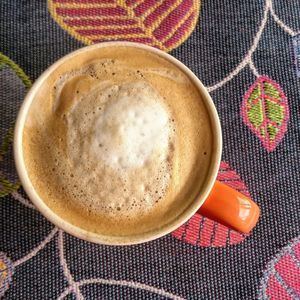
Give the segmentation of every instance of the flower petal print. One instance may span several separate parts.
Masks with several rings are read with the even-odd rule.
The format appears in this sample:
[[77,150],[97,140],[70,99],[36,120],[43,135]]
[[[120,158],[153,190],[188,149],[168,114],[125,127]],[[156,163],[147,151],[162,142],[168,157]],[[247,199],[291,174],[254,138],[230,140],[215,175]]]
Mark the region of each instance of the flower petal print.
[[245,94],[241,110],[241,114],[244,122],[250,129],[261,141],[265,149],[269,152],[273,151],[281,141],[287,130],[287,126],[289,118],[288,102],[284,93],[278,84],[266,76],[260,76]]
[[[224,247],[230,245],[237,244],[241,242],[245,239],[246,235],[241,234],[230,229],[225,226],[211,220],[196,213],[189,221],[171,233],[174,237],[185,242],[195,245],[205,247]],[[251,197],[244,183],[240,178],[240,177],[226,162],[222,161],[220,166],[219,173],[217,179],[242,193],[248,197]]]
[[12,156],[12,149],[11,145],[13,138],[13,127],[17,112],[22,102],[27,89],[31,86],[30,80],[18,65],[12,61],[6,56],[0,53],[0,109],[2,116],[0,120],[0,197],[3,197],[15,191],[20,185],[15,169]]
[[8,289],[10,282],[11,282],[14,269],[11,260],[7,257],[5,253],[1,252],[0,253],[0,297],[2,297],[7,289]]
[[293,240],[285,247],[268,263],[263,275],[261,282],[261,286],[259,292],[258,299],[262,300],[266,299],[279,300],[289,300],[300,299],[300,237],[298,237]]
[[143,1],[135,0],[48,0],[48,4],[49,10],[55,21],[64,29],[76,38],[86,44],[91,44],[103,41],[116,40],[123,40],[144,43],[161,49],[165,51],[169,51],[177,47],[187,39],[194,29],[196,25],[199,15],[200,5],[200,0],[145,0]]

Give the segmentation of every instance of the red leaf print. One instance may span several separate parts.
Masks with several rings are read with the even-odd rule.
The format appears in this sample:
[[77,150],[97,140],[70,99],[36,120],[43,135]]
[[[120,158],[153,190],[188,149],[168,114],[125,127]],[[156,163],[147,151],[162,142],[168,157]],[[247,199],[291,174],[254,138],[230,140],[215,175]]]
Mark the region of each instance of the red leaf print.
[[[195,245],[205,247],[224,247],[230,245],[237,244],[241,242],[245,239],[246,235],[241,234],[230,229],[225,226],[211,220],[200,215],[201,214],[196,213],[189,221],[171,233],[174,237],[185,242]],[[227,163],[223,161],[220,166],[219,173],[217,179],[242,193],[248,197],[251,197],[244,183],[239,176]]]
[[266,150],[270,152],[275,149],[282,139],[287,130],[287,126],[289,118],[288,102],[284,93],[278,84],[266,76],[260,76],[245,94],[242,106],[241,113],[244,122],[250,129],[261,141]]
[[187,39],[194,29],[198,19],[200,8],[200,0],[128,0],[124,1],[116,0],[48,0],[49,11],[57,23],[74,37],[86,44],[91,44],[103,41],[116,40],[122,40],[140,42],[159,48],[165,51],[169,51],[177,47]]
[[268,264],[265,272],[261,281],[261,286],[259,292],[259,299],[264,299],[281,300],[285,299],[287,300],[300,299],[300,237],[293,240],[276,255]]

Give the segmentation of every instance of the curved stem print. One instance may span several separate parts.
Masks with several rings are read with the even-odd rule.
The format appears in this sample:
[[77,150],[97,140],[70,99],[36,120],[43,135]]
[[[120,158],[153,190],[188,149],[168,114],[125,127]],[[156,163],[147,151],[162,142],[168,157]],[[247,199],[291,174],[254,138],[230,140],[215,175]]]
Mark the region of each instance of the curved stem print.
[[257,69],[256,68],[252,59],[252,57],[249,62],[249,66],[253,73],[256,77],[260,77],[260,74],[259,74]]
[[265,0],[264,15],[259,28],[253,40],[253,42],[248,52],[241,62],[237,66],[237,67],[224,78],[219,82],[211,86],[208,86],[207,89],[210,93],[211,92],[221,87],[225,84],[231,80],[237,75],[238,75],[241,70],[245,68],[248,64],[250,68],[255,76],[258,78],[259,74],[253,64],[252,60],[252,56],[255,51],[256,50],[263,32],[267,22],[269,13],[277,24],[287,33],[291,36],[296,36],[294,35],[300,34],[300,30],[299,32],[294,31],[281,20],[276,14],[273,8],[272,0]]
[[279,18],[275,12],[273,8],[272,2],[271,1],[270,11],[271,15],[276,23],[288,34],[293,37],[294,36],[298,34],[300,34],[300,31],[296,32],[297,31],[294,31]]
[[180,297],[171,293],[167,292],[162,289],[155,288],[155,287],[140,283],[136,282],[122,280],[106,279],[98,278],[82,280],[78,282],[75,282],[71,274],[64,256],[64,248],[63,231],[59,229],[58,238],[58,246],[60,259],[60,263],[62,267],[65,277],[68,281],[69,285],[58,298],[58,300],[61,300],[71,293],[75,293],[77,300],[83,300],[84,298],[80,291],[80,287],[84,285],[95,284],[99,284],[114,285],[123,286],[136,289],[140,289],[151,292],[158,295],[166,297],[170,299],[179,300],[184,300]]
[[16,191],[11,194],[15,200],[19,201],[22,204],[27,207],[35,210],[36,209],[34,205],[28,200],[21,195],[21,194],[17,192],[19,191]]
[[67,263],[64,256],[64,245],[63,234],[64,234],[62,230],[59,230],[58,239],[58,247],[59,251],[60,263],[62,267],[64,275],[67,280],[69,284],[69,285],[70,292],[73,292],[75,294],[77,299],[80,300],[84,299],[82,294],[81,293],[78,285],[74,280],[67,265]]
[[16,267],[31,259],[32,258],[48,244],[52,239],[55,235],[57,233],[58,229],[55,227],[50,233],[38,246],[33,249],[25,256],[19,259],[13,263],[14,267]]
[[[131,288],[136,289],[140,289],[165,297],[169,299],[178,300],[184,300],[184,298],[178,296],[160,289],[144,284],[136,282],[130,281],[121,280],[105,279],[97,278],[94,278],[90,279],[82,280],[78,282],[78,286],[82,286],[92,284],[113,285],[122,286]],[[72,292],[72,287],[70,286],[59,296],[58,300],[62,300],[63,299]]]
[[226,83],[232,79],[247,65],[248,65],[251,59],[252,55],[256,49],[260,40],[262,34],[264,29],[267,22],[269,10],[271,5],[271,1],[270,0],[266,0],[265,5],[264,11],[264,15],[260,26],[254,38],[252,45],[248,51],[247,55],[244,58],[234,70],[222,80],[214,85],[212,86],[207,87],[208,91],[210,92],[215,90],[216,89],[221,87]]

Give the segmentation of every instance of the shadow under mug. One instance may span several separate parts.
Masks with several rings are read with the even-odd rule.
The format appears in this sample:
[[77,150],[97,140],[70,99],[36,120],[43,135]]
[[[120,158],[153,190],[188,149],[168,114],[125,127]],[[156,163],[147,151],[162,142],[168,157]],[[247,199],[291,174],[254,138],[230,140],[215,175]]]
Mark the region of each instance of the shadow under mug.
[[[197,212],[211,219],[242,233],[249,233],[257,223],[259,217],[260,211],[258,207],[252,200],[235,190],[216,180],[221,158],[222,148],[222,139],[220,121],[214,104],[208,92],[198,78],[182,63],[170,55],[160,50],[142,44],[127,42],[106,42],[82,48],[69,54],[56,62],[45,71],[36,81],[26,96],[18,115],[15,128],[14,143],[14,154],[17,171],[24,189],[34,204],[45,217],[57,226],[69,233],[79,238],[93,242],[112,245],[124,245],[141,243],[155,239],[167,234],[176,229],[189,219]],[[203,186],[194,201],[177,217],[170,223],[162,227],[147,233],[132,237],[108,237],[93,232],[89,232],[70,223],[59,216],[46,205],[35,190],[29,178],[25,165],[22,147],[23,131],[27,115],[35,95],[43,83],[52,72],[62,64],[86,51],[101,51],[101,47],[122,46],[139,48],[153,53],[169,61],[177,67],[189,77],[198,89],[205,104],[210,117],[214,136],[214,144],[210,168]]]

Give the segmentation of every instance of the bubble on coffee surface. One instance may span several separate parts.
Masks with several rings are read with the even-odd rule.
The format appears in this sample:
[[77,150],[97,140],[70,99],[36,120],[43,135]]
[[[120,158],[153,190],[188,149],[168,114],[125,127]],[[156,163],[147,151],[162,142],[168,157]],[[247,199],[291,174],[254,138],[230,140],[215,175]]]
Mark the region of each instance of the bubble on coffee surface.
[[160,103],[152,89],[141,82],[121,87],[115,95],[116,98],[110,100],[107,104],[105,110],[97,113],[97,117],[94,124],[95,129],[91,138],[91,144],[90,155],[103,160],[110,166],[115,169],[119,169],[121,173],[125,170],[132,167],[142,167],[145,163],[155,151],[165,159],[168,151],[169,135],[169,129],[168,122],[169,116],[164,106]]
[[100,212],[113,216],[130,218],[136,215],[145,213],[161,202],[166,192],[172,171],[171,159],[174,140],[174,130],[175,126],[171,120],[169,109],[154,88],[145,81],[135,81],[121,84],[107,84],[95,87],[84,94],[64,113],[67,126],[67,134],[66,138],[68,163],[71,175],[64,176],[66,187],[74,197],[73,201],[77,202],[90,212],[96,214]]
[[[27,171],[34,188],[49,208],[56,214],[68,222],[88,231],[110,236],[130,236],[151,231],[172,222],[193,200],[193,192],[205,182],[210,163],[213,142],[210,118],[201,95],[194,83],[181,69],[164,59],[141,49],[133,49],[129,51],[126,47],[111,47],[100,50],[92,48],[76,57],[70,58],[56,68],[41,86],[32,103],[27,117],[23,135],[23,152]],[[108,156],[104,159],[96,149],[100,149],[106,155],[103,137],[100,133],[99,125],[104,126],[99,120],[99,113],[110,112],[113,101],[120,98],[121,91],[134,83],[156,92],[151,101],[145,101],[145,105],[158,112],[164,109],[168,116],[167,124],[168,150],[163,152],[165,143],[162,138],[156,146],[149,143],[152,150],[120,165],[111,163]],[[112,146],[119,144],[115,141],[109,144],[118,155],[120,149]],[[140,118],[152,117],[153,113],[143,113]],[[121,112],[124,117],[130,114],[126,110]],[[139,128],[134,131],[134,136],[141,132]],[[127,121],[129,128],[134,119]],[[88,148],[84,141],[90,141]],[[158,120],[163,124],[164,117]],[[156,102],[162,105],[157,108]],[[142,91],[142,99],[146,98]]]

